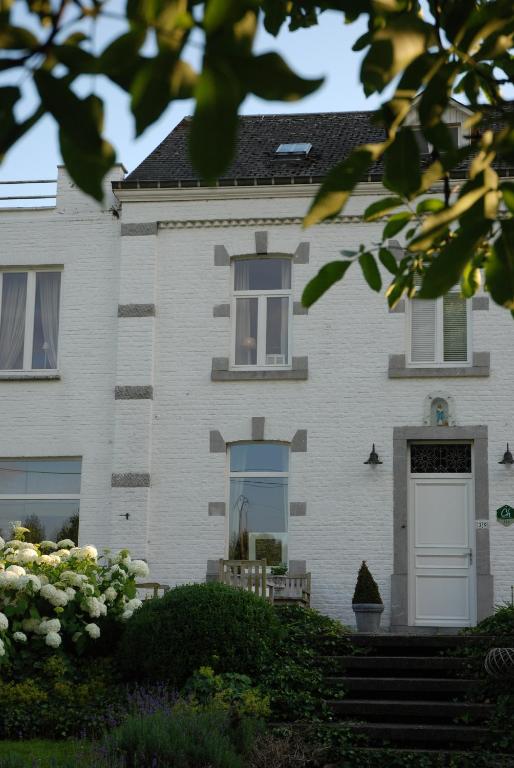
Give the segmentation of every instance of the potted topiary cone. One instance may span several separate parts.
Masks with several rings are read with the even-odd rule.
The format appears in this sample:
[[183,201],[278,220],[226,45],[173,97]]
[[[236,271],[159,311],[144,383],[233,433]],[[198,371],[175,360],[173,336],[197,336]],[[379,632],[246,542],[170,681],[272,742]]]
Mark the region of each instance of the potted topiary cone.
[[360,567],[352,603],[352,607],[355,614],[358,632],[369,633],[374,633],[378,632],[382,613],[384,608],[378,587],[364,560]]

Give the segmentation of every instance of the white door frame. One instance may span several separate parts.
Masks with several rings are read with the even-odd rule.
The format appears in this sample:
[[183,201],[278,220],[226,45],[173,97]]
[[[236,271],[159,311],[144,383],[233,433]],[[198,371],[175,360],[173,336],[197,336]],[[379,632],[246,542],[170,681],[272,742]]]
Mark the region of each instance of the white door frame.
[[[408,626],[431,626],[452,627],[475,626],[477,619],[476,533],[475,512],[475,460],[473,443],[471,443],[471,473],[411,473],[411,443],[419,444],[424,442],[434,444],[464,443],[470,445],[469,441],[450,440],[432,441],[414,440],[409,444],[407,452],[407,476],[408,480],[407,497],[408,557]],[[463,623],[459,620],[446,620],[439,618],[432,621],[422,621],[416,619],[416,600],[415,589],[416,563],[416,552],[414,514],[414,492],[416,481],[425,481],[428,486],[431,481],[440,481],[444,485],[460,479],[468,486],[467,500],[468,512],[469,553],[468,568],[469,575],[468,586],[469,622]],[[454,553],[462,557],[462,548]],[[448,555],[454,554],[448,550]]]

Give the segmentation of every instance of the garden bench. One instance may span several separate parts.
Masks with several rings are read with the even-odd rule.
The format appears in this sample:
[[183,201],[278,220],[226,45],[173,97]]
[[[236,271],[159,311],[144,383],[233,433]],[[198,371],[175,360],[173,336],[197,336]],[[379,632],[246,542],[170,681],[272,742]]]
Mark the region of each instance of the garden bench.
[[142,600],[147,600],[152,598],[159,597],[160,590],[162,590],[163,595],[170,589],[169,585],[161,584],[157,582],[148,582],[144,583],[136,583],[136,588],[139,590],[145,590]]
[[302,604],[310,608],[311,592],[311,574],[307,573],[300,575],[293,576],[289,575],[271,576],[270,579],[274,586],[274,604]]
[[218,577],[220,582],[236,588],[244,589],[251,592],[272,602],[274,598],[274,592],[273,585],[268,583],[266,569],[266,560],[229,560],[219,559],[219,572]]

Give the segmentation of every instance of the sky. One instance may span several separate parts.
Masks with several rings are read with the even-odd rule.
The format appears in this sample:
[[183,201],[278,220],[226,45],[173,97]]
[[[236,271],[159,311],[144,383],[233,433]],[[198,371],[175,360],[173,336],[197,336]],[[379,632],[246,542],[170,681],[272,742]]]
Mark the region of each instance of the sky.
[[[359,84],[358,77],[362,53],[354,53],[351,49],[353,42],[366,30],[362,22],[344,26],[341,13],[327,12],[321,15],[319,26],[291,33],[285,28],[276,39],[261,29],[256,40],[256,50],[260,53],[273,50],[279,51],[292,68],[305,77],[325,77],[325,82],[319,90],[307,98],[291,103],[264,101],[255,97],[248,97],[242,105],[241,114],[285,113],[360,110],[377,108],[379,101],[377,97],[365,99]],[[116,149],[117,158],[130,172],[162,141],[184,116],[191,114],[194,105],[191,100],[174,102],[157,122],[136,139],[127,97],[122,90],[105,79],[82,78],[78,88],[83,96],[94,88],[96,93],[104,99],[106,107],[106,136]],[[20,179],[54,179],[60,158],[55,124],[49,115],[44,118],[9,152],[0,168],[0,181]],[[123,29],[117,21],[102,21],[95,34],[95,46],[101,51],[110,39],[120,35]],[[200,46],[193,46],[188,54],[189,61],[198,66],[201,54]],[[23,108],[27,110],[34,101],[29,81],[24,83],[28,93]],[[122,9],[122,0],[112,0],[112,5]],[[27,23],[27,18],[21,13],[19,23]],[[0,194],[5,194],[6,187],[1,188]]]

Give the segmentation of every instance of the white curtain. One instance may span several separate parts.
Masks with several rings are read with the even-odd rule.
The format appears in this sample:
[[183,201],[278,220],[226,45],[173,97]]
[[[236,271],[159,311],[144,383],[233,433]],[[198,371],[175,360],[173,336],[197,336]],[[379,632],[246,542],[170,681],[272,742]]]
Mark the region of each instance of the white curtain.
[[267,324],[266,355],[275,355],[279,354],[284,356],[284,362],[287,362],[288,352],[288,331],[289,299],[286,297],[271,297],[267,299]]
[[281,289],[287,289],[291,287],[291,260],[287,259],[282,260],[281,273]]
[[237,365],[254,365],[257,361],[257,318],[258,302],[257,298],[241,298],[236,300],[236,328],[235,361]]
[[6,370],[23,369],[24,338],[25,332],[25,319],[27,284],[27,273],[3,273],[2,302],[0,328],[0,369]]
[[243,259],[235,261],[235,273],[234,290],[249,290],[250,278],[250,261],[248,260]]
[[[37,274],[37,290],[36,305],[38,297],[41,316],[41,326],[43,342],[42,348],[46,353],[46,368],[53,369],[57,368],[58,331],[59,323],[60,272],[41,272]],[[34,340],[34,347],[36,342],[36,337]],[[36,348],[33,353],[36,354]]]

